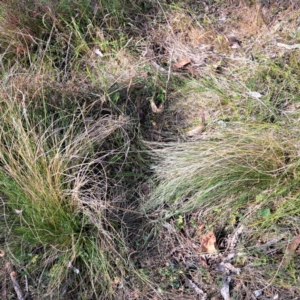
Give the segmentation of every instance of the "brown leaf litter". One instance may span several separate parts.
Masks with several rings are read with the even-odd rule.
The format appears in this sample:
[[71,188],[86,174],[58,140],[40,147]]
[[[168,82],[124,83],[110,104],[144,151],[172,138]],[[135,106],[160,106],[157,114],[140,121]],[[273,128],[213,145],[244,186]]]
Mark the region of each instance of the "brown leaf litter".
[[216,248],[216,238],[213,229],[208,232],[200,237],[200,253],[215,254],[219,251]]
[[183,59],[177,63],[173,65],[173,69],[176,70],[181,69],[191,62],[191,59],[189,58],[185,58]]

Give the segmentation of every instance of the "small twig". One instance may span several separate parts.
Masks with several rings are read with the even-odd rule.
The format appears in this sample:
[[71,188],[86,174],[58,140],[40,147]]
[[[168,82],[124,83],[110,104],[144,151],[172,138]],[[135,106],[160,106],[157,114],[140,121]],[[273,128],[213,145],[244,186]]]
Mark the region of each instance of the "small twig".
[[25,300],[30,299],[30,295],[28,281],[27,275],[25,275],[25,299],[27,299]]
[[7,299],[6,294],[7,296],[6,289],[6,283],[7,279],[7,275],[5,272],[4,277],[2,282],[1,293],[1,299],[3,299],[3,300]]
[[207,294],[201,289],[191,280],[186,277],[185,276],[185,280],[187,285],[190,289],[194,290],[197,295],[198,295],[198,299],[203,300],[205,300],[207,296]]
[[14,271],[13,271],[11,266],[9,262],[7,264],[6,262],[5,268],[7,272],[10,276],[14,289],[17,295],[18,300],[24,300],[24,297],[20,286],[16,278],[17,278],[17,273]]

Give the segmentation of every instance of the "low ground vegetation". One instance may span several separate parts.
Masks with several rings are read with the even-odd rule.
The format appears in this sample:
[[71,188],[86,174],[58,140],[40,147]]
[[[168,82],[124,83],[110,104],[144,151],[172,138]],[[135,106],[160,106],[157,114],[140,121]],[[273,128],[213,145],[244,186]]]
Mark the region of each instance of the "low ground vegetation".
[[294,1],[104,1],[88,0],[64,1],[2,1],[0,9],[0,38],[1,60],[0,105],[1,126],[0,131],[0,271],[2,299],[293,299],[299,294],[299,177],[300,173],[299,138],[300,6]]

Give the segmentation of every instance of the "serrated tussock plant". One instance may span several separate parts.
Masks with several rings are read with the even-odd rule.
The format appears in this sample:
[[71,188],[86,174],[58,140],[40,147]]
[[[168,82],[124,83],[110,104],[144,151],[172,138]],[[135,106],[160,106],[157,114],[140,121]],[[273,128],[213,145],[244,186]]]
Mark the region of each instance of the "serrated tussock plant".
[[[227,129],[215,139],[210,139],[173,145],[169,145],[165,148],[157,151],[159,159],[154,169],[156,175],[155,179],[158,186],[153,192],[149,200],[144,205],[144,210],[148,212],[155,212],[164,218],[168,218],[180,213],[189,213],[201,210],[206,217],[211,216],[211,220],[224,222],[229,221],[232,215],[242,215],[241,222],[248,224],[258,224],[264,227],[273,224],[275,220],[282,222],[287,222],[291,215],[297,215],[299,211],[294,204],[299,202],[299,193],[298,188],[300,167],[298,134],[296,130],[280,128],[274,125],[265,125],[255,126],[245,125],[233,130]],[[271,210],[271,214],[266,218],[260,218],[255,212],[265,207]],[[290,201],[283,198],[289,194]],[[294,203],[291,210],[290,203]]]
[[[116,278],[124,278],[128,266],[125,256],[127,247],[121,232],[117,209],[125,200],[113,189],[120,184],[113,178],[114,168],[121,172],[122,160],[127,154],[130,143],[123,145],[117,143],[126,135],[125,128],[130,125],[126,118],[119,118],[112,115],[100,116],[94,119],[85,115],[84,109],[71,113],[57,109],[56,113],[47,113],[46,103],[44,115],[37,123],[33,122],[29,111],[15,98],[1,98],[0,157],[0,191],[2,216],[0,221],[1,231],[1,239],[5,241],[6,252],[10,254],[16,265],[23,268],[28,275],[31,282],[38,286],[37,291],[39,299],[46,298],[56,298],[60,295],[75,292],[91,299],[97,295],[109,299],[113,293],[113,283]],[[36,257],[33,264],[31,257]],[[84,288],[79,284],[84,281]]]

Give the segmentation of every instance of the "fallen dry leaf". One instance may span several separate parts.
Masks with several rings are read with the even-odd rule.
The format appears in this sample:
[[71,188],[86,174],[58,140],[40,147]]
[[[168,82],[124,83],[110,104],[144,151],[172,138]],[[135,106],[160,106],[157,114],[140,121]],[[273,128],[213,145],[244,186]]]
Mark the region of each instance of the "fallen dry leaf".
[[263,294],[263,291],[261,290],[257,290],[253,292],[253,294],[256,298],[259,297]]
[[215,246],[216,240],[215,233],[214,235],[213,229],[208,232],[200,237],[200,252],[203,253],[213,254],[217,253],[217,250]]
[[203,107],[201,109],[201,123],[200,125],[196,127],[191,130],[190,130],[185,134],[189,137],[192,137],[197,135],[201,133],[204,130],[205,126],[205,122],[206,120],[205,115],[205,111]]
[[96,48],[95,50],[94,48],[94,53],[100,57],[103,57],[103,53],[99,50],[101,49]]
[[5,255],[5,251],[1,249],[0,250],[0,257],[4,257]]
[[258,92],[250,92],[252,91],[248,92],[248,94],[251,98],[256,99],[258,99],[262,97],[262,96],[263,95]]
[[232,49],[236,49],[241,48],[240,44],[238,43],[233,43],[231,46]]
[[291,244],[289,245],[288,250],[290,252],[296,253],[295,252],[297,248],[300,243],[300,234],[296,236]]
[[150,99],[151,108],[153,113],[160,113],[164,111],[164,107],[163,103],[160,104],[158,108],[153,99]]
[[292,242],[288,247],[286,253],[286,255],[283,261],[283,266],[286,267],[288,265],[292,258],[297,252],[296,250],[300,243],[300,234],[296,236]]
[[229,46],[230,44],[231,48],[235,48],[236,49],[241,47],[241,41],[237,39],[234,35],[230,35],[226,38],[228,38]]
[[197,135],[201,133],[203,131],[204,127],[204,125],[202,124],[198,126],[187,132],[186,131],[186,135],[189,137],[192,137]]
[[177,70],[182,68],[191,62],[191,59],[189,58],[185,58],[183,59],[179,62],[173,65],[174,70]]

